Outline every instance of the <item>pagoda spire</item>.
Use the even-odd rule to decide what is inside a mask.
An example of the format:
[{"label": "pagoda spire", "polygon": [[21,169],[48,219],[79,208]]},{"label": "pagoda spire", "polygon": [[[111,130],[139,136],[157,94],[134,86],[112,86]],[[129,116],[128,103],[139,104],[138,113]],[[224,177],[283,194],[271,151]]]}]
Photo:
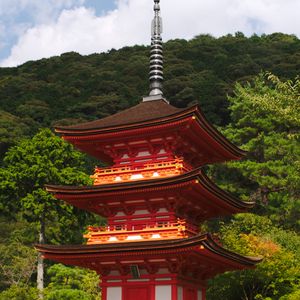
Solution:
[{"label": "pagoda spire", "polygon": [[151,41],[150,64],[149,81],[150,79],[150,96],[155,96],[163,94],[162,90],[163,74],[163,57],[162,36],[161,38],[162,30],[162,19],[160,16],[160,0],[154,0],[154,11],[155,15],[153,21],[152,20]]}]

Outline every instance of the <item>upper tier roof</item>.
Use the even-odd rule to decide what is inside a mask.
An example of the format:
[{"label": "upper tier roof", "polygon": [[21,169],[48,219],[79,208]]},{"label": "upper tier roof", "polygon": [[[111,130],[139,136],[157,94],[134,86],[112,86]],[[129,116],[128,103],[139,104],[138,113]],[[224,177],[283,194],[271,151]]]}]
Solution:
[{"label": "upper tier roof", "polygon": [[142,102],[137,105],[122,111],[110,116],[97,120],[80,124],[73,125],[69,126],[59,126],[55,127],[57,131],[65,133],[79,131],[87,131],[99,129],[105,129],[127,125],[130,125],[139,123],[143,123],[154,120],[161,119],[184,111],[191,110],[184,108],[177,108],[169,104],[163,100],[157,100],[151,101]]},{"label": "upper tier roof", "polygon": [[111,149],[125,142],[124,147],[132,142],[132,145],[141,139],[146,143],[152,143],[151,140],[163,139],[173,149],[174,155],[184,158],[188,163],[194,167],[198,167],[207,164],[239,159],[247,153],[237,147],[229,141],[207,121],[198,106],[194,106],[187,108],[176,108],[168,103],[164,100],[156,100],[154,101],[147,101],[108,117],[94,121],[65,127],[59,126],[55,128],[57,132],[61,134],[63,138],[82,151],[109,163],[113,162],[112,154],[108,150],[107,146]]}]

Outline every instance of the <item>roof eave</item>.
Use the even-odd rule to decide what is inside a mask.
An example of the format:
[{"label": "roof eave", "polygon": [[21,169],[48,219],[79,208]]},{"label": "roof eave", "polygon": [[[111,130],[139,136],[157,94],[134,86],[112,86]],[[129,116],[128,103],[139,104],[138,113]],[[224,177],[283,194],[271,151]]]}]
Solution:
[{"label": "roof eave", "polygon": [[135,122],[121,125],[109,126],[90,128],[86,128],[82,129],[78,128],[72,128],[56,126],[54,128],[56,132],[62,135],[79,135],[77,136],[84,135],[99,134],[113,132],[123,130],[127,130],[151,126],[154,124],[156,125],[171,122],[179,118],[183,118],[191,114],[196,111],[197,106],[192,106],[183,110],[163,117],[155,118],[144,121]]},{"label": "roof eave", "polygon": [[115,244],[83,245],[73,246],[69,247],[65,246],[57,246],[36,244],[35,247],[37,250],[45,255],[60,255],[65,257],[77,255],[79,256],[88,254],[90,255],[94,254],[95,255],[107,254],[118,255],[118,253],[131,253],[161,251],[161,250],[168,251],[173,251],[177,249],[182,249],[202,246],[209,251],[217,255],[245,266],[251,267],[262,261],[262,257],[255,257],[243,256],[228,250],[217,244],[212,238],[210,234],[202,234],[190,238],[171,240],[136,242],[131,242]]},{"label": "roof eave", "polygon": [[45,185],[47,191],[53,194],[78,195],[85,195],[93,193],[112,191],[137,190],[138,189],[147,188],[170,185],[194,180],[198,180],[204,188],[224,201],[239,210],[244,211],[252,208],[255,206],[255,202],[246,202],[242,201],[223,190],[213,183],[200,167],[189,172],[179,175],[171,177],[141,181],[143,180],[138,181],[119,183],[99,185],[93,186],[84,186],[80,187],[74,186],[65,186]]}]

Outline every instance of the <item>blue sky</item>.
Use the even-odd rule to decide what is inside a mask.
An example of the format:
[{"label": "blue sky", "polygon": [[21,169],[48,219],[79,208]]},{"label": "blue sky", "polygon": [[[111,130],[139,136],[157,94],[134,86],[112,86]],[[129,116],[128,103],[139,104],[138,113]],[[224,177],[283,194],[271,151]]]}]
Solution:
[{"label": "blue sky", "polygon": [[[153,14],[153,0],[0,0],[0,66],[14,66],[19,65],[29,60],[35,60],[56,55],[70,51],[75,51],[84,55],[137,44],[149,44],[150,36],[150,25]],[[208,33],[217,37],[223,35],[240,31],[247,35],[278,32],[300,35],[300,0],[161,0],[162,14],[164,25],[163,39],[184,38],[189,39],[201,33]]]},{"label": "blue sky", "polygon": [[94,8],[96,11],[98,16],[108,11],[109,10],[116,8],[116,2],[112,0],[87,0],[86,2],[85,0],[85,5],[88,7]]}]

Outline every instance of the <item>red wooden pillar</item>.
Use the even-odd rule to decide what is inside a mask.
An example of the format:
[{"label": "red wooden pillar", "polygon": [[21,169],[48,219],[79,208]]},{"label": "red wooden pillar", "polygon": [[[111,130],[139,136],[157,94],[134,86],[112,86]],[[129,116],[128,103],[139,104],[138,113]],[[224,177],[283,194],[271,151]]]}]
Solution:
[{"label": "red wooden pillar", "polygon": [[150,300],[156,300],[155,297],[155,283],[153,278],[152,281],[150,285]]},{"label": "red wooden pillar", "polygon": [[202,300],[206,300],[206,290],[204,287],[202,290]]},{"label": "red wooden pillar", "polygon": [[172,298],[170,299],[174,300],[178,300],[178,286],[176,284],[172,284]]},{"label": "red wooden pillar", "polygon": [[102,292],[101,299],[102,300],[107,300],[107,287],[105,286],[106,287],[102,287],[101,292]]}]

